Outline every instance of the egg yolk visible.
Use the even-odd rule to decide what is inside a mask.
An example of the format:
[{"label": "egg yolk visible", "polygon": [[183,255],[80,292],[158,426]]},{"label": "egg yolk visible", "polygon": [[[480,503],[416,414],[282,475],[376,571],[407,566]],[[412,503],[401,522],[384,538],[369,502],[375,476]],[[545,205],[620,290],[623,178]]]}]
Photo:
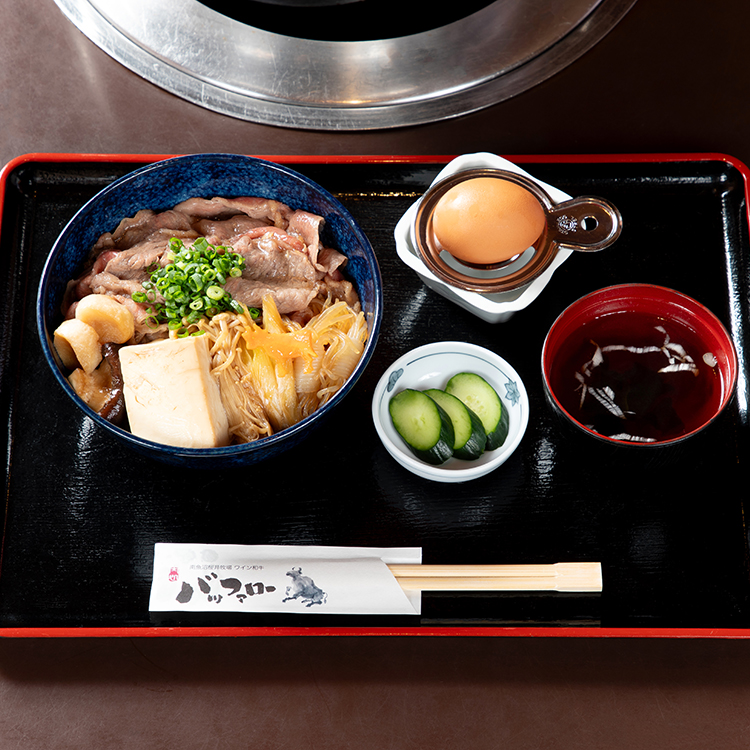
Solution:
[{"label": "egg yolk visible", "polygon": [[532,245],[543,232],[546,221],[545,211],[539,201],[531,192],[511,181],[489,177],[478,177],[461,182],[450,189],[440,198],[433,212],[433,232],[439,245],[458,260],[475,265],[491,265],[506,261],[522,252]]}]

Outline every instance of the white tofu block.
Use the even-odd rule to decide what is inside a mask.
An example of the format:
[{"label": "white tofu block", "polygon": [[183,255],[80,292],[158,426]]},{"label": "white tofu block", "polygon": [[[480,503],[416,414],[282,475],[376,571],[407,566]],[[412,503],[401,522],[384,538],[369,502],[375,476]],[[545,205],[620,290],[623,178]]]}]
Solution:
[{"label": "white tofu block", "polygon": [[228,445],[230,441],[228,419],[220,397],[219,385],[210,372],[209,342],[206,336],[192,336],[178,339],[167,339],[144,344],[121,347],[120,352],[124,396],[131,432],[139,437],[164,444],[189,448],[208,448]]}]

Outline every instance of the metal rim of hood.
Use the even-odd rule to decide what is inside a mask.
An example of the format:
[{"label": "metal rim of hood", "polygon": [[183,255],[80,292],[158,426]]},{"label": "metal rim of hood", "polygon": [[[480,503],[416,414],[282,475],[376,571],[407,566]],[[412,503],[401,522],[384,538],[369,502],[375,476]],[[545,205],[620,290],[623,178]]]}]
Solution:
[{"label": "metal rim of hood", "polygon": [[315,130],[369,130],[425,124],[472,113],[521,93],[562,70],[602,39],[632,7],[637,0],[498,0],[456,22],[411,35],[368,41],[321,41],[288,36],[248,26],[193,0],[54,0],[66,17],[90,40],[117,61],[154,85],[208,110],[260,124]]}]

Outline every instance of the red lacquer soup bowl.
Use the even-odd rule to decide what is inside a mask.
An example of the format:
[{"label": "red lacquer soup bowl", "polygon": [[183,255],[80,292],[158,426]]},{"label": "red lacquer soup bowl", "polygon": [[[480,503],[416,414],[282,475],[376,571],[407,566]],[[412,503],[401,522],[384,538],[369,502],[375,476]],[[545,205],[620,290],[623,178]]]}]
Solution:
[{"label": "red lacquer soup bowl", "polygon": [[699,302],[675,290],[648,284],[623,284],[595,291],[571,304],[556,320],[547,334],[542,353],[542,367],[545,392],[553,409],[581,430],[601,440],[624,445],[659,446],[682,441],[707,427],[721,414],[733,396],[738,374],[738,358],[731,337],[718,317]]}]

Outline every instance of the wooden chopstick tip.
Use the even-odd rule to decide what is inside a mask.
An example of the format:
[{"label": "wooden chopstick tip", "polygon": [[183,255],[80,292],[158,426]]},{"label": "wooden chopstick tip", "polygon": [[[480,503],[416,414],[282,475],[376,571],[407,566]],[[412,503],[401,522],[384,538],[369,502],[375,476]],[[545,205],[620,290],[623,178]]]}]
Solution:
[{"label": "wooden chopstick tip", "polygon": [[409,590],[463,590],[600,592],[603,588],[602,563],[592,562],[578,563],[533,564],[523,565],[388,565],[389,569],[402,587]]}]

